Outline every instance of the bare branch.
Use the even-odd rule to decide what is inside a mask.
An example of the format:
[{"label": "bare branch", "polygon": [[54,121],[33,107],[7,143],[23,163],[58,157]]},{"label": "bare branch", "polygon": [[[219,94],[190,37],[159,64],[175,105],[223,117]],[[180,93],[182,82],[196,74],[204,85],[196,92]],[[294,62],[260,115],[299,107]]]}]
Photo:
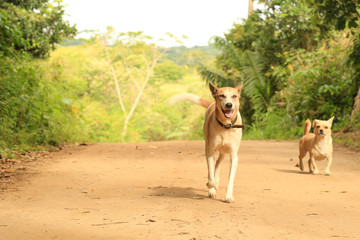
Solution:
[{"label": "bare branch", "polygon": [[147,64],[147,72],[144,83],[142,85],[134,102],[131,109],[124,122],[124,126],[122,136],[124,138],[126,134],[128,123],[130,120],[139,102],[143,92],[151,76],[151,74],[155,66],[160,58],[165,54],[168,49],[167,47],[165,50],[164,50],[157,56],[154,55],[153,58],[151,65]]},{"label": "bare branch", "polygon": [[136,78],[134,77],[129,68],[125,62],[124,60],[123,63],[123,64],[126,71],[130,77],[131,79],[134,83],[137,88],[140,89],[140,86]]},{"label": "bare branch", "polygon": [[110,57],[108,50],[106,46],[106,41],[107,37],[105,35],[104,39],[104,43],[106,56],[113,75],[113,79],[115,84],[117,94],[120,106],[121,106],[121,108],[125,114],[125,116],[127,115],[126,110],[124,104],[122,100],[122,97],[118,81],[115,69],[114,68],[111,60]]}]

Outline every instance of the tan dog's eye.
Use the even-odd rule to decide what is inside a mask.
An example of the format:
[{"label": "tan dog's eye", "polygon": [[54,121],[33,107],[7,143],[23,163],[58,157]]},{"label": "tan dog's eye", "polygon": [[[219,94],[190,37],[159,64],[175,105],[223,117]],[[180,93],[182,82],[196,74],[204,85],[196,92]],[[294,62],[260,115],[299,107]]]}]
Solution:
[{"label": "tan dog's eye", "polygon": [[222,94],[218,96],[221,98],[225,98],[225,95]]},{"label": "tan dog's eye", "polygon": [[232,94],[232,98],[236,98],[238,96],[234,94],[233,96]]},{"label": "tan dog's eye", "polygon": [[328,129],[327,125],[326,127],[325,125],[325,129]]},{"label": "tan dog's eye", "polygon": [[320,126],[317,126],[317,128],[320,128]]}]

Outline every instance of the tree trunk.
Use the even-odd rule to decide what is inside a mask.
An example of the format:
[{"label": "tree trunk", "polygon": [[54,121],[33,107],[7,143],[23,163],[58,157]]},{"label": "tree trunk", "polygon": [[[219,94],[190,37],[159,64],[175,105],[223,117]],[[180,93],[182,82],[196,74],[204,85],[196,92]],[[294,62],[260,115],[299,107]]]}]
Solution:
[{"label": "tree trunk", "polygon": [[357,95],[354,100],[353,111],[352,109],[351,115],[351,119],[352,121],[356,121],[360,122],[360,86],[357,94]]},{"label": "tree trunk", "polygon": [[105,36],[104,42],[104,46],[106,55],[108,62],[109,65],[113,75],[113,79],[114,81],[117,94],[119,103],[125,115],[127,115],[126,110],[124,104],[122,100],[122,97],[118,81],[117,77],[116,72],[112,64],[111,58],[106,45],[106,38]]},{"label": "tree trunk", "polygon": [[248,17],[251,16],[251,15],[253,11],[253,0],[249,0],[248,11]]},{"label": "tree trunk", "polygon": [[148,66],[147,73],[145,80],[141,87],[129,113],[126,117],[124,121],[124,126],[122,134],[122,137],[124,140],[127,132],[128,124],[138,104],[144,90],[151,76],[151,74],[154,68],[158,61],[168,50],[168,48],[167,48],[161,52],[159,56],[155,57],[154,55],[154,58],[150,66]]}]

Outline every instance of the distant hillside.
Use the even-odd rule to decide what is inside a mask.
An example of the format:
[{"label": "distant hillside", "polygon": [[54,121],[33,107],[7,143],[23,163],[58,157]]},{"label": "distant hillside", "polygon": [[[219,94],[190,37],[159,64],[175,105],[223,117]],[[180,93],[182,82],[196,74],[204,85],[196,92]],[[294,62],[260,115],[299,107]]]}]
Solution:
[{"label": "distant hillside", "polygon": [[[205,64],[205,63],[214,59],[220,52],[220,51],[213,46],[197,46],[189,48],[184,46],[177,47],[171,47],[167,53],[166,52],[165,58],[161,61],[170,60],[176,64],[181,66],[187,64],[185,65],[193,66],[201,64]],[[61,46],[72,46],[81,45],[89,42],[89,40],[83,39],[68,39],[60,43]]]},{"label": "distant hillside", "polygon": [[181,47],[174,47],[170,48],[168,52],[166,54],[165,58],[172,61],[176,64],[180,65],[184,65],[185,64],[190,65],[194,64],[195,65],[200,63],[204,63],[213,59],[221,52],[213,46],[197,46],[189,48],[184,46],[179,46]]}]

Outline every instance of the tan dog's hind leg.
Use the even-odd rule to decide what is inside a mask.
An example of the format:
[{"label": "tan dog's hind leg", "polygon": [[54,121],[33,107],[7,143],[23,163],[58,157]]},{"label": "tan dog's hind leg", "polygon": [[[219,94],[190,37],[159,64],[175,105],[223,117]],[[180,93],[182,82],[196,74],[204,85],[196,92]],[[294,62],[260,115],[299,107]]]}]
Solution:
[{"label": "tan dog's hind leg", "polygon": [[216,161],[215,170],[215,189],[218,189],[219,188],[220,180],[220,164],[223,160],[224,158],[224,154],[219,154],[218,160]]},{"label": "tan dog's hind leg", "polygon": [[226,194],[225,201],[229,203],[235,201],[233,195],[233,191],[235,176],[237,168],[238,162],[238,158],[237,153],[232,153],[230,157],[231,157],[230,166],[230,171],[228,184]]},{"label": "tan dog's hind leg", "polygon": [[215,198],[216,194],[215,186],[214,169],[214,158],[211,154],[210,156],[207,156],[208,174],[208,183],[206,184],[209,189],[209,197],[214,198]]},{"label": "tan dog's hind leg", "polygon": [[[313,172],[312,170],[311,172],[316,175],[320,173],[319,172],[315,159],[311,154],[310,157],[310,158],[309,162],[310,161],[313,168]],[[309,166],[310,168],[310,163]]]},{"label": "tan dog's hind leg", "polygon": [[328,158],[328,163],[326,169],[325,168],[325,173],[326,175],[330,175],[331,174],[330,169],[330,167],[332,163],[332,156],[331,156],[329,157]]}]

